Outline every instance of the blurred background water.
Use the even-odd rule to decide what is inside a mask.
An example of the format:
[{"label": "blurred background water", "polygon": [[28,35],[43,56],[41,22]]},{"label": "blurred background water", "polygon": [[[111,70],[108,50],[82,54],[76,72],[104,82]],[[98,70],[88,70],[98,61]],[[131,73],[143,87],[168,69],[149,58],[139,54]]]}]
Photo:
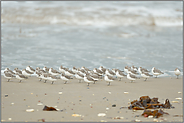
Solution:
[{"label": "blurred background water", "polygon": [[47,66],[56,69],[61,65],[71,68],[74,66],[79,67],[85,66],[86,67],[92,69],[96,67],[103,66],[110,69],[115,68],[123,69],[126,66],[141,66],[150,70],[153,66],[165,72],[164,76],[174,76],[173,72],[176,67],[183,71],[183,28],[183,5],[182,1],[139,1],[135,2],[131,1],[63,1],[29,1],[25,2],[21,1],[17,2],[13,1],[2,1],[1,8],[1,66],[2,64],[1,71],[8,67],[13,70],[15,68],[23,69],[29,65],[34,68]]}]

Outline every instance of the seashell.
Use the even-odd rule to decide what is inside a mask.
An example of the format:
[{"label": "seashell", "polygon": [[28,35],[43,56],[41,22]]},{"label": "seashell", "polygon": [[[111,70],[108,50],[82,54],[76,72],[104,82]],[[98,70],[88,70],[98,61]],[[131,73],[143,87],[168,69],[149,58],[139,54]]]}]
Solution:
[{"label": "seashell", "polygon": [[129,94],[129,92],[124,92],[124,94]]},{"label": "seashell", "polygon": [[99,113],[98,115],[99,117],[103,117],[107,115],[104,113]]},{"label": "seashell", "polygon": [[172,103],[179,103],[179,101],[172,101]]},{"label": "seashell", "polygon": [[148,116],[148,118],[153,118],[153,115],[149,115],[151,116]]},{"label": "seashell", "polygon": [[176,98],[174,99],[181,100],[182,100],[182,98]]},{"label": "seashell", "polygon": [[12,118],[8,118],[8,120],[12,120]]},{"label": "seashell", "polygon": [[180,94],[183,92],[178,92]]},{"label": "seashell", "polygon": [[110,94],[111,94],[111,92],[107,92]]},{"label": "seashell", "polygon": [[73,117],[81,117],[81,115],[77,114],[72,114]]},{"label": "seashell", "polygon": [[40,106],[44,104],[41,103],[36,104]]},{"label": "seashell", "polygon": [[34,109],[26,109],[26,112],[34,112]]},{"label": "seashell", "polygon": [[59,92],[59,94],[62,94],[62,92]]}]

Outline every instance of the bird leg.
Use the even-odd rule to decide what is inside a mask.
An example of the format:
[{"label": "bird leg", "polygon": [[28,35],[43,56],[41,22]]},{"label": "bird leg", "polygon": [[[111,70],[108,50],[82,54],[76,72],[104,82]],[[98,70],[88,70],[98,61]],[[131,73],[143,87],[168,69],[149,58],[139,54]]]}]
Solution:
[{"label": "bird leg", "polygon": [[20,79],[20,81],[19,84],[21,81]]},{"label": "bird leg", "polygon": [[92,84],[95,84],[95,80],[94,83]]},{"label": "bird leg", "polygon": [[67,82],[66,80],[64,84],[68,83]]},{"label": "bird leg", "polygon": [[118,80],[121,81],[121,78]]},{"label": "bird leg", "polygon": [[89,82],[88,85],[86,86],[89,86]]},{"label": "bird leg", "polygon": [[8,79],[8,83],[9,81],[11,79]]},{"label": "bird leg", "polygon": [[46,83],[46,79],[45,82],[43,83]]},{"label": "bird leg", "polygon": [[178,76],[177,74],[177,78],[178,80]]},{"label": "bird leg", "polygon": [[52,85],[54,82],[55,81],[52,81]]},{"label": "bird leg", "polygon": [[40,82],[42,79],[39,79]]},{"label": "bird leg", "polygon": [[144,81],[146,81],[148,79],[146,78]]},{"label": "bird leg", "polygon": [[109,87],[110,83],[110,81],[108,85]]}]

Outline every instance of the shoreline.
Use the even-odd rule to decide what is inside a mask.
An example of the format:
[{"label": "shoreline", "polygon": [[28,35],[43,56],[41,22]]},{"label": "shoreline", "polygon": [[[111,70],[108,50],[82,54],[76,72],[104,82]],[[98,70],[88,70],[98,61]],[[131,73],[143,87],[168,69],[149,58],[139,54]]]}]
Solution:
[{"label": "shoreline", "polygon": [[[173,122],[179,122],[183,121],[183,117],[174,117],[174,115],[183,115],[183,99],[179,100],[175,98],[182,98],[183,90],[183,79],[181,75],[178,79],[167,77],[154,78],[150,78],[145,82],[143,78],[139,79],[132,83],[130,83],[128,79],[124,78],[120,81],[116,80],[112,82],[110,86],[107,86],[107,83],[103,80],[98,80],[95,85],[91,83],[87,87],[87,83],[83,81],[80,84],[77,79],[70,80],[66,85],[63,80],[59,80],[53,83],[52,85],[50,81],[43,84],[43,81],[39,81],[37,77],[32,77],[20,83],[18,79],[13,79],[9,82],[1,75],[2,95],[2,103],[1,107],[2,113],[1,118],[2,121],[17,122],[37,122],[43,118],[46,122],[62,122],[66,121],[75,122],[101,122],[105,121],[110,122],[130,122],[135,120],[139,120],[143,122],[151,122],[155,119],[159,121]],[[140,115],[144,112],[141,110],[135,111],[129,110],[125,108],[120,109],[120,107],[128,107],[131,101],[138,99],[142,96],[149,96],[150,98],[157,97],[160,103],[164,103],[165,99],[169,99],[170,103],[176,108],[172,109],[164,109],[164,111],[170,114],[159,118],[146,118],[142,116],[136,117],[136,115]],[[54,107],[58,109],[62,110],[62,112],[46,111],[42,111],[45,105]],[[103,117],[97,116],[100,113],[104,113],[107,115]],[[26,109],[34,109],[34,112],[26,112]],[[118,116],[123,119],[112,119]],[[78,117],[74,117],[73,113],[74,114],[79,114]],[[41,102],[44,105],[36,105]],[[176,103],[171,101],[179,101]],[[115,103],[116,107],[112,107]],[[6,93],[9,96],[5,97]]]}]

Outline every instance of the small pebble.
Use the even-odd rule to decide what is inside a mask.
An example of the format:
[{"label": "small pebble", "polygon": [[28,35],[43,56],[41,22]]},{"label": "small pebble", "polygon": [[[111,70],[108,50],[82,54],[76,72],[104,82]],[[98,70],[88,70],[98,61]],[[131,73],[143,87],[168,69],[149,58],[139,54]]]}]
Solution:
[{"label": "small pebble", "polygon": [[8,97],[8,94],[5,94],[5,97]]},{"label": "small pebble", "polygon": [[109,108],[106,108],[106,110],[109,110]]},{"label": "small pebble", "polygon": [[110,94],[111,94],[111,92],[107,92]]},{"label": "small pebble", "polygon": [[13,105],[14,105],[14,103],[10,103]]},{"label": "small pebble", "polygon": [[8,118],[8,120],[12,120],[12,118]]},{"label": "small pebble", "polygon": [[113,104],[112,107],[116,107],[116,104]]}]

